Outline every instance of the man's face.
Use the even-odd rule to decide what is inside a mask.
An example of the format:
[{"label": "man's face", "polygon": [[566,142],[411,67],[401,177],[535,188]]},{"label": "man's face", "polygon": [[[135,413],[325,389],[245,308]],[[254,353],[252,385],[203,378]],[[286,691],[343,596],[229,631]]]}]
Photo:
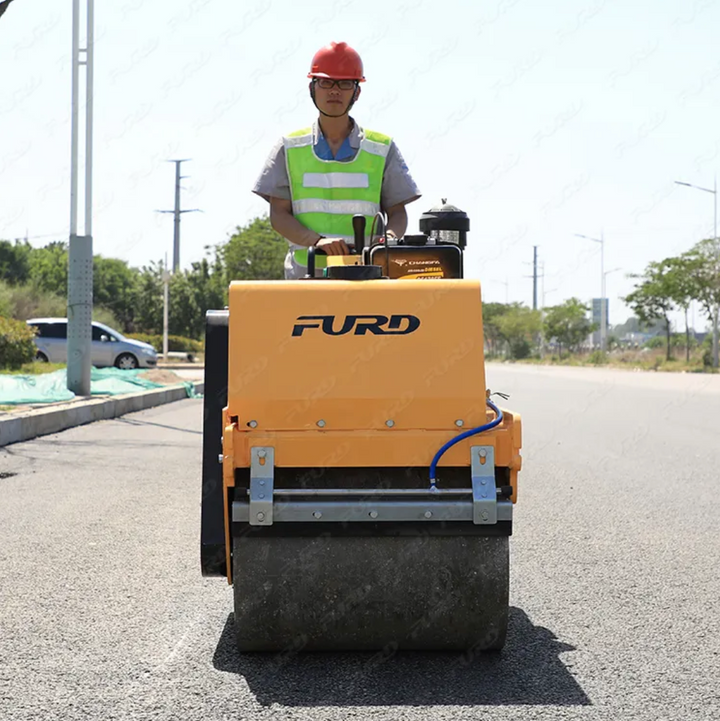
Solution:
[{"label": "man's face", "polygon": [[338,80],[323,78],[317,78],[314,83],[315,87],[315,98],[317,106],[325,113],[332,116],[339,116],[345,113],[351,102],[355,93],[359,96],[361,90],[354,80]]}]

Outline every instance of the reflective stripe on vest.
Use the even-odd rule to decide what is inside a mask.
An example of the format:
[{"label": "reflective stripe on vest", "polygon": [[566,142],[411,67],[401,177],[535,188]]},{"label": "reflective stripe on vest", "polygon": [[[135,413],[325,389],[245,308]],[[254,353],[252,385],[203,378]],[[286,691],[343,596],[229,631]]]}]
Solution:
[{"label": "reflective stripe on vest", "polygon": [[304,173],[303,178],[303,187],[332,188],[369,188],[369,177],[367,173],[331,173]]},{"label": "reflective stripe on vest", "polygon": [[391,138],[373,131],[365,131],[355,158],[350,161],[321,160],[314,152],[312,129],[308,128],[288,135],[283,140],[294,215],[303,225],[324,236],[353,239],[352,215],[361,214],[366,217],[366,245],[375,214],[381,209],[380,202],[385,161],[391,145]]}]

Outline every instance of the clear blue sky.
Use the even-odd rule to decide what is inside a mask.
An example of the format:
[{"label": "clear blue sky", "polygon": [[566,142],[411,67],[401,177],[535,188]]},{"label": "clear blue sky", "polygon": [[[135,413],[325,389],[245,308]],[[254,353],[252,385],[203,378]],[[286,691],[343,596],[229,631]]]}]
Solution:
[{"label": "clear blue sky", "polygon": [[[720,56],[717,51],[720,3],[704,0],[577,0],[407,1],[393,4],[376,0],[298,3],[278,0],[239,3],[228,0],[122,0],[116,3],[96,2],[94,229],[95,251],[140,265],[172,255],[172,217],[154,212],[173,205],[173,158],[193,158],[184,167],[183,207],[204,210],[182,216],[183,267],[203,256],[204,246],[224,241],[233,230],[267,209],[250,190],[271,146],[282,133],[302,127],[316,116],[307,92],[306,73],[314,50],[333,39],[347,41],[362,53],[368,80],[353,114],[361,124],[393,135],[424,195],[409,208],[411,230],[416,230],[419,215],[444,196],[471,216],[466,275],[483,279],[486,300],[505,301],[507,278],[509,299],[532,303],[531,259],[534,243],[544,264],[546,305],[574,295],[588,302],[600,289],[598,244],[572,237],[574,233],[606,237],[606,269],[623,268],[607,276],[611,323],[622,322],[629,313],[616,298],[633,288],[625,273],[642,271],[647,262],[678,253],[712,233],[713,195],[672,184],[675,178],[711,188],[720,152]],[[69,231],[71,0],[16,0],[0,21],[0,238],[30,236],[34,245],[66,236]]]}]

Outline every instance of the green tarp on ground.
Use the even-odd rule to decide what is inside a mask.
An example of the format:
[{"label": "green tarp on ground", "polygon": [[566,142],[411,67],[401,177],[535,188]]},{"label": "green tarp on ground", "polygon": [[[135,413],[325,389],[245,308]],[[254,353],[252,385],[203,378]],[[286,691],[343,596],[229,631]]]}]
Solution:
[{"label": "green tarp on ground", "polygon": [[[76,397],[67,387],[67,373],[65,368],[51,373],[35,375],[16,375],[4,374],[0,375],[0,405],[7,405],[53,403],[69,401]],[[118,395],[136,392],[142,389],[153,389],[167,386],[141,377],[148,369],[124,370],[113,368],[93,368],[91,372],[91,395]],[[192,381],[183,382],[186,388],[188,397],[197,397]]]}]

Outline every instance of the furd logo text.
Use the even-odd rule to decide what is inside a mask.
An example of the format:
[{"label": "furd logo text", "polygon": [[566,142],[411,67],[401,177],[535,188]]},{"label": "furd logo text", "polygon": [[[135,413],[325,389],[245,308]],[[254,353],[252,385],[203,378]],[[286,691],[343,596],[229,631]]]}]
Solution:
[{"label": "furd logo text", "polygon": [[415,332],[420,325],[420,319],[413,315],[400,315],[396,314],[391,316],[377,315],[348,315],[339,317],[332,315],[311,315],[297,317],[291,336],[302,336],[304,331],[316,329],[329,336],[356,335],[405,335]]}]

